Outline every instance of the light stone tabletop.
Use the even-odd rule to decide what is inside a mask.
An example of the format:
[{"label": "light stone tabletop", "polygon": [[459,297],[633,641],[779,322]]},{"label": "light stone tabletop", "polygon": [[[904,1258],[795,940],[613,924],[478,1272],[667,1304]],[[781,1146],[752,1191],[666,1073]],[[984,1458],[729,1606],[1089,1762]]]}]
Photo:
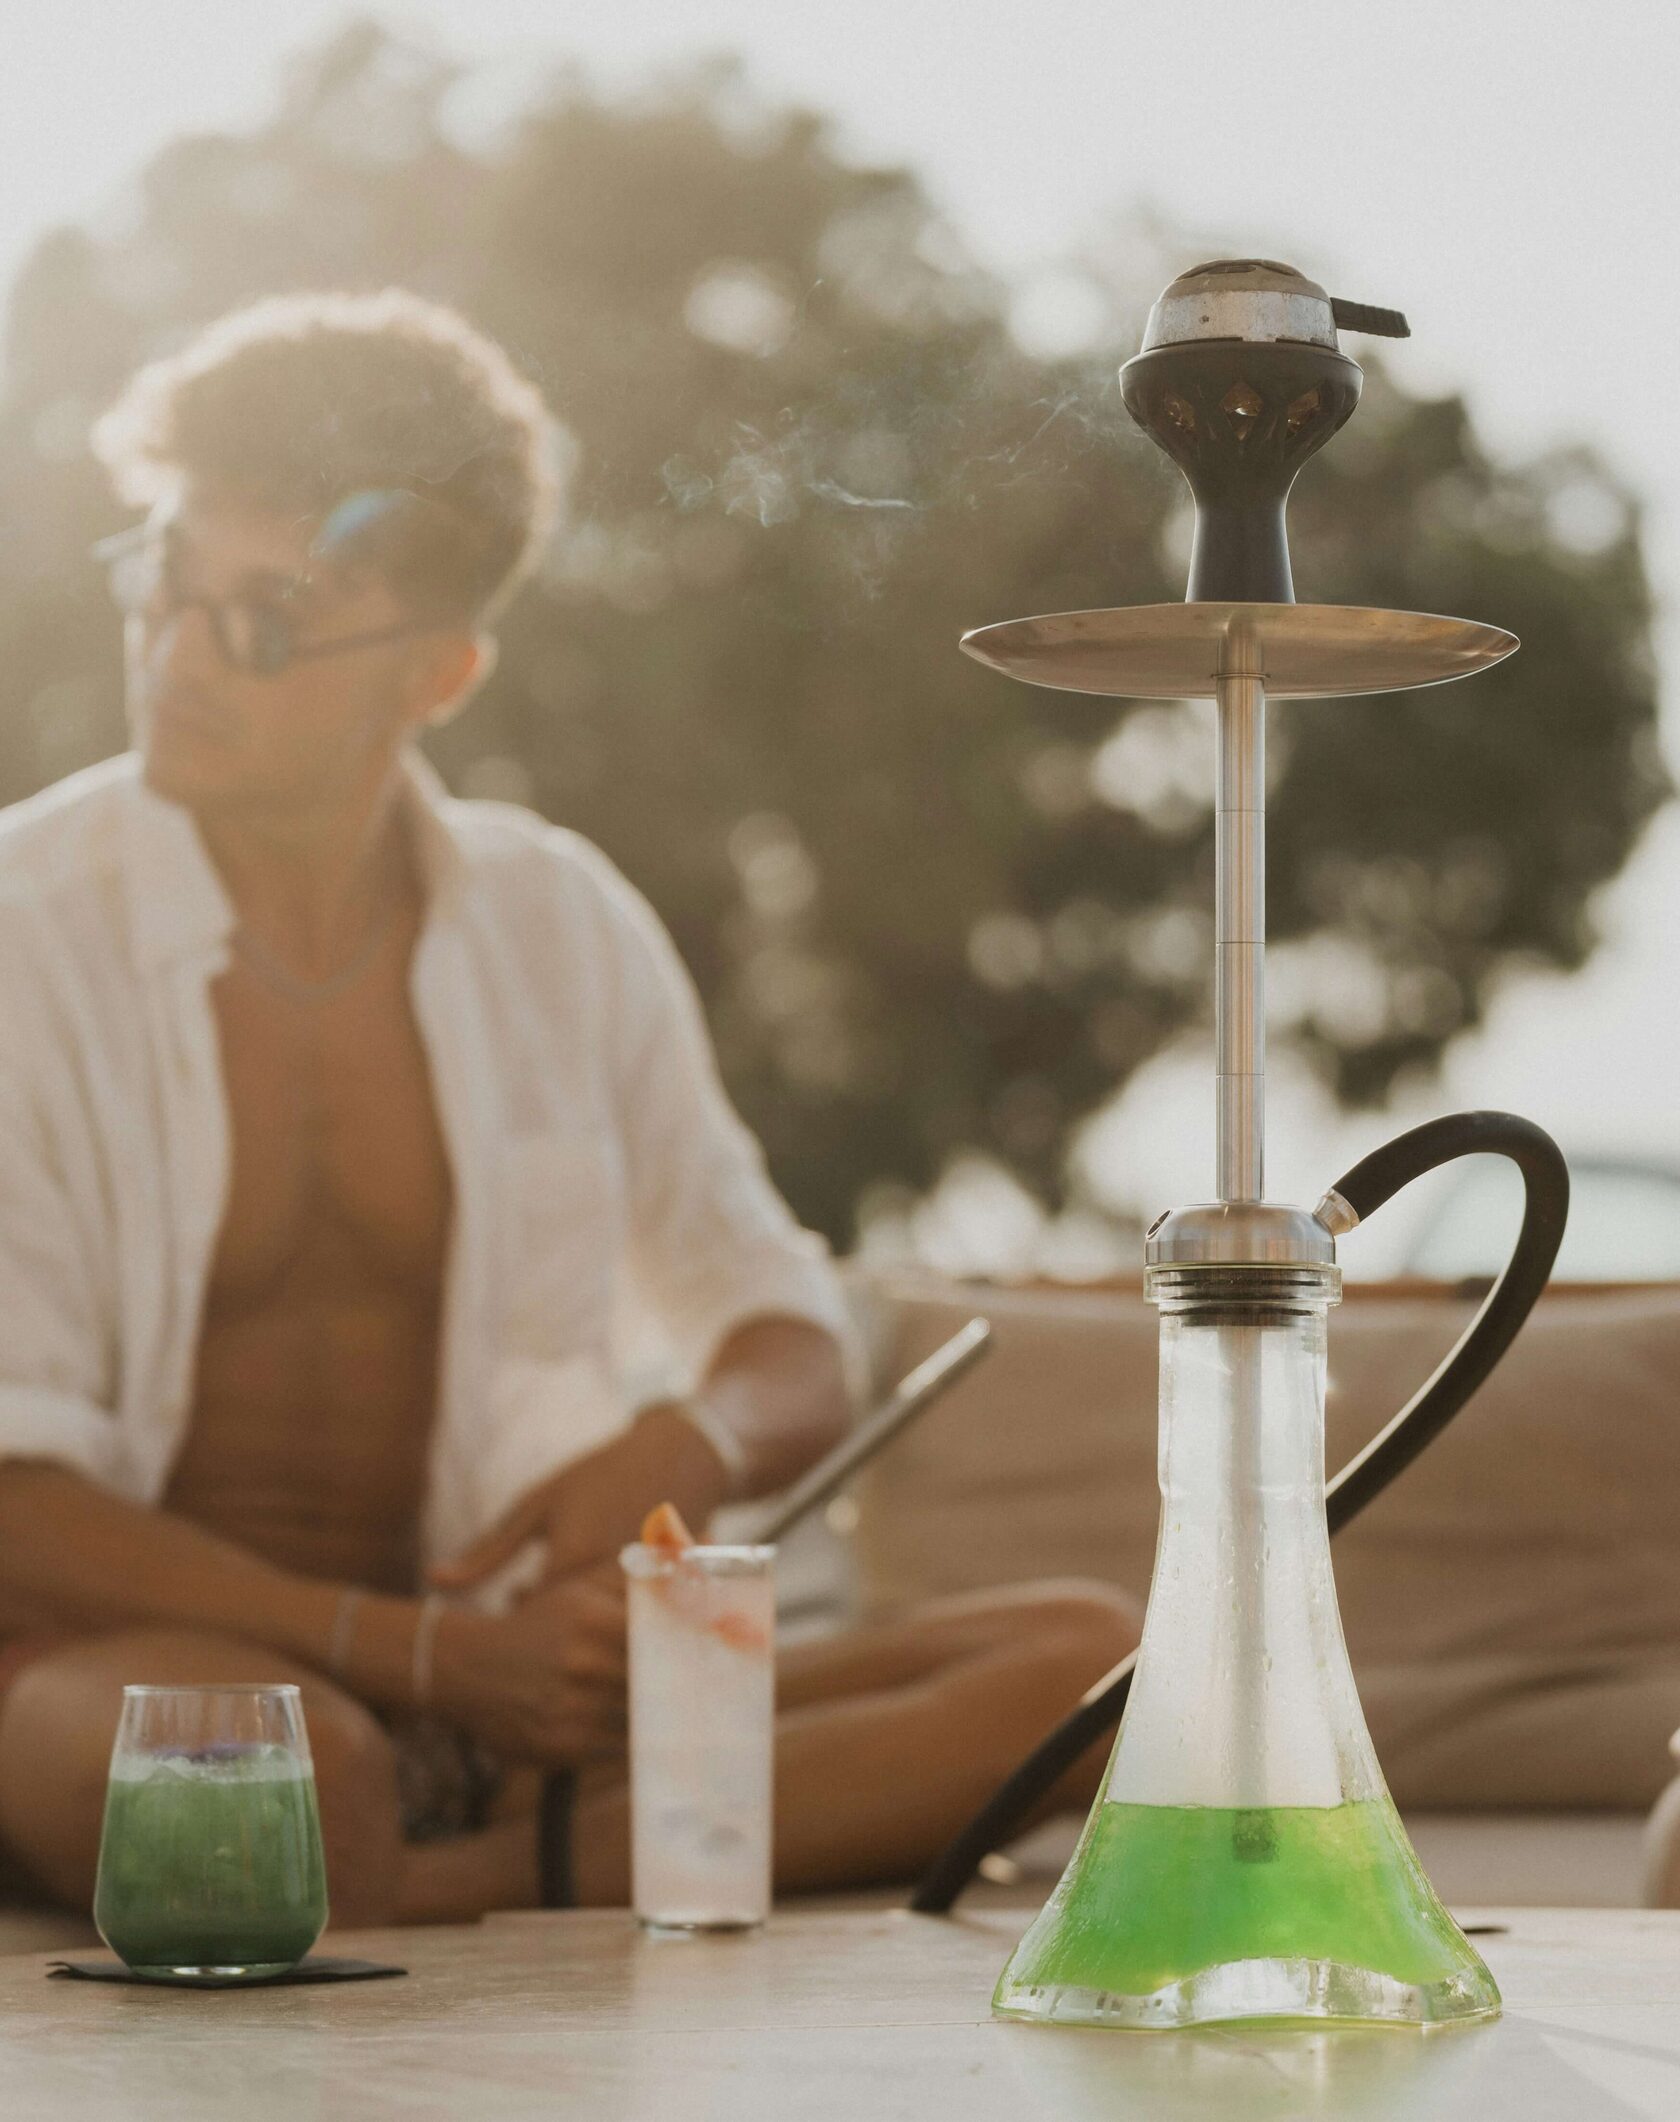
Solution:
[{"label": "light stone tabletop", "polygon": [[859,1905],[792,1907],[756,1936],[708,1939],[648,1939],[620,1913],[509,1916],[472,1928],[334,1935],[326,1949],[405,1963],[406,1980],[209,1994],[45,1980],[41,1954],[0,1958],[0,2112],[58,2122],[386,2122],[386,2118],[584,2118],[584,2122],[1008,2122],[1202,2122],[1303,2122],[1599,2122],[1680,2117],[1680,1913],[1523,1910],[1463,1917],[1509,1927],[1477,1940],[1505,1993],[1506,2016],[1494,2025],[1426,2035],[1397,2030],[1090,2032],[993,2023],[989,1989],[1029,1911],[990,1900],[948,1921]]}]

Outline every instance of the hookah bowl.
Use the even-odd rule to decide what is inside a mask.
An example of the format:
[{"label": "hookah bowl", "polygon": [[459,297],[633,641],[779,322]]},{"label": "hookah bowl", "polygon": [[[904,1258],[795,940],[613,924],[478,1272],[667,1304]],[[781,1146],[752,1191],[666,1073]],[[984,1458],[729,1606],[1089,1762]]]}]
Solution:
[{"label": "hookah bowl", "polygon": [[[1263,1198],[1265,698],[1347,695],[1438,683],[1486,668],[1518,645],[1501,629],[1457,618],[1294,602],[1284,512],[1295,474],[1356,409],[1362,372],[1339,348],[1337,327],[1404,335],[1403,317],[1335,300],[1288,265],[1238,259],[1207,264],[1177,279],[1152,309],[1142,351],[1121,370],[1127,409],[1186,474],[1198,511],[1186,602],[1035,618],[975,630],[961,645],[979,660],[1028,682],[1101,694],[1217,701],[1216,892],[1217,1200],[1163,1215],[1147,1235],[1145,1291],[1161,1312],[1159,1541],[1141,1647],[1035,1752],[921,1884],[911,1906],[940,1913],[1052,1782],[1125,1711],[1101,1790],[1067,1871],[1005,1968],[992,2002],[999,2015],[1065,2024],[1162,2028],[1253,2018],[1430,2024],[1495,2016],[1501,2004],[1492,1976],[1431,1889],[1385,1788],[1349,1667],[1331,1573],[1328,1538],[1434,1437],[1500,1360],[1547,1280],[1567,1213],[1567,1172],[1554,1144],[1529,1122],[1494,1112],[1452,1116],[1411,1131],[1353,1167],[1310,1212]],[[1335,1241],[1413,1177],[1457,1156],[1493,1150],[1517,1161],[1527,1188],[1524,1224],[1510,1263],[1450,1359],[1326,1492],[1323,1461],[1326,1320],[1341,1291]]]}]

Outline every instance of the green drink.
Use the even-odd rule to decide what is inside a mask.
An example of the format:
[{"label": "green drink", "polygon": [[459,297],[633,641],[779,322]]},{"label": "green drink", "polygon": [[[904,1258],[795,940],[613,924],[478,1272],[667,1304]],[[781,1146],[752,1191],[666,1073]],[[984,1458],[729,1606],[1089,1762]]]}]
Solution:
[{"label": "green drink", "polygon": [[1335,1994],[1339,2016],[1428,2018],[1496,2012],[1500,1998],[1491,1977],[1430,1889],[1390,1802],[1385,1796],[1324,1807],[1276,1807],[1248,1810],[1100,1802],[1063,1882],[1017,1948],[993,1999],[998,2012],[1029,2018],[1080,2017],[1141,2025],[1175,2023],[1197,1978],[1218,1969],[1235,2016],[1293,2016],[1279,2007],[1290,1990]]},{"label": "green drink", "polygon": [[[130,1690],[145,1699],[134,1709],[132,1722],[151,1714],[178,1727],[163,1743],[135,1744],[127,1701],[108,1787],[94,1914],[101,1936],[134,1972],[166,1979],[274,1975],[304,1959],[328,1917],[325,1875],[314,1780],[294,1690],[266,1690]],[[202,1729],[231,1722],[262,1734],[202,1739]],[[240,1718],[238,1708],[285,1692],[295,1699]],[[180,1744],[182,1722],[197,1723],[199,1743]],[[172,1719],[159,1706],[165,1694],[177,1699]],[[199,1697],[182,1711],[180,1697]]]}]

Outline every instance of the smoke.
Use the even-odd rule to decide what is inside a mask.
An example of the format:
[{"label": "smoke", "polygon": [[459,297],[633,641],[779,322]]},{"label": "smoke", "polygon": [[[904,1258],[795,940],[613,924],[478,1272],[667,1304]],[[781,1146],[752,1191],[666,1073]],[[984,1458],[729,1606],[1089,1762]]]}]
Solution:
[{"label": "smoke", "polygon": [[1013,357],[967,365],[957,375],[945,364],[907,365],[889,377],[848,372],[816,404],[787,404],[766,422],[736,421],[713,457],[694,451],[670,457],[660,468],[666,504],[685,516],[711,511],[775,532],[803,519],[830,522],[825,551],[831,573],[868,602],[877,599],[903,564],[912,544],[955,515],[969,516],[1030,482],[1063,485],[1074,467],[1111,448],[1120,425],[1111,363],[1059,374],[1055,389],[1036,397],[1020,390],[1022,371]]},{"label": "smoke", "polygon": [[900,493],[865,493],[824,467],[839,458],[867,456],[871,440],[878,455],[886,455],[879,432],[866,430],[849,436],[826,433],[823,423],[787,408],[781,416],[784,432],[771,437],[745,424],[736,427],[737,447],[711,472],[684,457],[673,457],[660,468],[668,499],[685,514],[713,505],[729,515],[750,517],[767,529],[794,520],[805,498],[843,509],[914,513],[919,504]]},{"label": "smoke", "polygon": [[1015,413],[1037,414],[1033,425],[1002,440],[996,432],[1000,401],[979,378],[970,398],[932,391],[923,399],[902,384],[874,389],[862,378],[848,378],[844,403],[817,408],[783,407],[771,432],[744,422],[735,425],[731,447],[710,466],[687,455],[671,457],[660,469],[667,497],[684,514],[711,506],[769,528],[792,521],[809,501],[838,510],[913,516],[941,506],[973,507],[984,501],[986,489],[1014,485],[1020,477],[1061,480],[1075,458],[1100,440],[1110,444],[1116,431],[1113,378],[1101,370],[1048,396],[1016,404]]},{"label": "smoke", "polygon": [[846,507],[870,510],[913,510],[917,505],[907,499],[896,497],[871,497],[854,494],[832,479],[821,479],[808,482],[808,491],[818,498]]}]

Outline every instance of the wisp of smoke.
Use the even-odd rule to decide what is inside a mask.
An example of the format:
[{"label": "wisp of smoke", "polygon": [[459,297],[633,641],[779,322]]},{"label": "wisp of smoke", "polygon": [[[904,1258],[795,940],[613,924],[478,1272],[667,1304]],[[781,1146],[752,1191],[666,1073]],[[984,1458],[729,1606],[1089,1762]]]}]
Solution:
[{"label": "wisp of smoke", "polygon": [[848,490],[832,479],[807,480],[805,489],[818,498],[850,508],[873,510],[915,510],[916,504],[905,498],[860,496]]},{"label": "wisp of smoke", "polygon": [[770,439],[745,425],[737,430],[742,443],[713,474],[684,457],[673,457],[662,466],[661,475],[669,498],[684,513],[715,503],[728,514],[753,516],[766,529],[797,516],[800,495],[852,510],[915,512],[917,504],[904,497],[863,495],[817,467],[827,450],[811,419],[797,419],[789,410],[787,433]]}]

